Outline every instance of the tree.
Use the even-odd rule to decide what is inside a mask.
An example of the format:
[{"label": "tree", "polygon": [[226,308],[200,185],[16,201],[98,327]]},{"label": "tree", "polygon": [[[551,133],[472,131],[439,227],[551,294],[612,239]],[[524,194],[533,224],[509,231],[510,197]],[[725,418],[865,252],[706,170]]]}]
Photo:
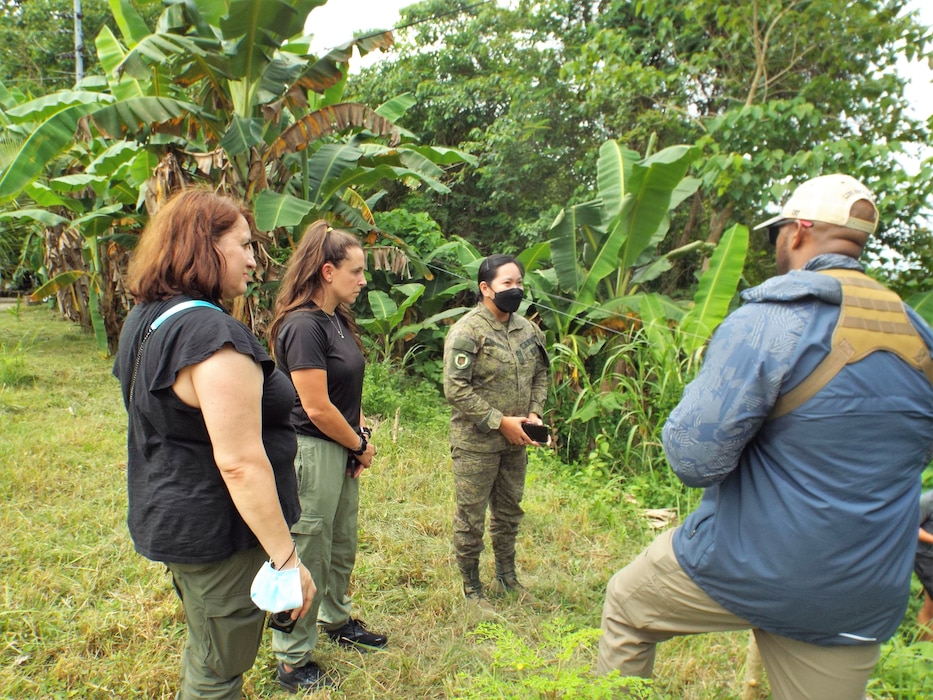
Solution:
[{"label": "tree", "polygon": [[[657,132],[662,143],[668,138],[700,143],[705,151],[698,168],[704,184],[694,205],[701,214],[686,221],[677,245],[699,236],[715,242],[730,219],[745,222],[760,220],[762,206],[783,197],[794,182],[822,172],[845,171],[865,181],[880,194],[886,227],[878,241],[909,256],[918,242],[912,238],[913,223],[929,199],[929,186],[919,189],[900,164],[901,153],[911,145],[928,141],[926,126],[908,117],[897,62],[899,56],[922,57],[930,54],[926,32],[906,10],[907,0],[886,0],[840,4],[830,0],[781,2],[770,0],[729,3],[696,0],[692,2],[616,3],[598,18],[599,28],[577,63],[568,66],[568,72],[594,87],[587,105],[595,115],[608,115],[612,128],[638,142]],[[602,107],[618,103],[618,94],[633,94],[653,107],[636,112]],[[587,68],[597,57],[603,60],[605,80],[590,80]],[[752,281],[770,271],[750,269]]]},{"label": "tree", "polygon": [[[74,86],[76,81],[75,62],[74,0],[8,0],[0,5],[0,82],[29,94],[39,95]],[[83,34],[87,38],[84,54],[86,74],[101,74],[91,39],[106,25],[116,29],[106,0],[82,0],[82,18]],[[140,11],[147,21],[155,20],[161,10],[160,3],[149,0],[142,0]]]},{"label": "tree", "polygon": [[[466,150],[478,158],[477,168],[462,171],[450,195],[431,203],[396,189],[384,203],[388,207],[402,205],[427,211],[448,231],[482,243],[487,250],[515,250],[537,241],[560,206],[588,184],[582,164],[607,135],[590,133],[579,117],[580,102],[560,77],[565,43],[579,42],[584,36],[585,20],[574,15],[584,3],[566,3],[572,7],[568,17],[530,11],[527,2],[516,9],[501,8],[494,3],[472,5],[455,14],[441,0],[429,0],[403,9],[402,24],[418,23],[400,33],[393,59],[382,62],[352,78],[349,90],[363,101],[379,102],[394,93],[411,92],[418,101],[409,118],[421,139]],[[589,184],[596,170],[590,170]]]},{"label": "tree", "polygon": [[[558,203],[578,198],[593,182],[596,164],[588,154],[609,137],[641,153],[678,143],[698,144],[702,152],[694,167],[703,184],[688,207],[675,216],[667,249],[679,248],[693,240],[716,241],[730,222],[750,223],[761,219],[763,205],[782,199],[794,182],[824,172],[845,171],[863,180],[880,194],[885,227],[876,243],[894,250],[916,269],[928,261],[929,233],[919,214],[927,210],[933,179],[909,176],[900,162],[904,152],[929,140],[927,126],[908,118],[897,57],[931,58],[928,32],[907,9],[907,0],[869,0],[840,4],[834,0],[662,1],[525,0],[512,10],[485,4],[452,16],[433,1],[411,6],[402,21],[424,21],[401,34],[396,58],[363,74],[353,85],[360,95],[376,96],[380,90],[410,90],[418,96],[421,137],[469,149],[480,159],[476,173],[466,174],[454,196],[429,206],[407,197],[406,205],[426,208],[447,228],[460,232],[489,251],[505,246],[518,250],[542,234]],[[672,293],[690,289],[703,261],[686,256],[657,286]],[[755,282],[770,273],[761,237],[753,239],[748,279]]]}]

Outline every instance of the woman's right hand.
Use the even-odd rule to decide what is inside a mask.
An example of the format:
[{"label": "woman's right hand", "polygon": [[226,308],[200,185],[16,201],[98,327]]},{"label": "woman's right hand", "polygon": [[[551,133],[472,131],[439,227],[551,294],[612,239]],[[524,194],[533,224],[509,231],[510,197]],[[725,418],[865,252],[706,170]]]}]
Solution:
[{"label": "woman's right hand", "polygon": [[310,608],[317,589],[310,572],[304,564],[299,563],[299,569],[303,599],[303,603],[301,608],[292,611],[292,619],[303,618],[307,613]]},{"label": "woman's right hand", "polygon": [[510,443],[514,445],[529,445],[533,443],[522,428],[522,424],[528,420],[525,416],[503,416],[500,424],[499,431],[506,439]]},{"label": "woman's right hand", "polygon": [[364,468],[368,468],[371,466],[372,460],[376,453],[376,449],[372,442],[368,442],[366,448],[362,454],[358,455],[354,454],[356,461]]}]

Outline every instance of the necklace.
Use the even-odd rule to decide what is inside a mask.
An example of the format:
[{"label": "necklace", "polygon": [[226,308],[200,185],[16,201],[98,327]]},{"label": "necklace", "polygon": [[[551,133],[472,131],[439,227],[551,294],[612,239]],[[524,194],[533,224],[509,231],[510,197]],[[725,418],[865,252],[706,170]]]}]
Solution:
[{"label": "necklace", "polygon": [[321,309],[322,313],[327,317],[331,324],[334,328],[341,339],[344,339],[344,334],[340,324],[338,320],[336,320],[336,313],[332,314],[334,315],[327,314],[327,312]]}]

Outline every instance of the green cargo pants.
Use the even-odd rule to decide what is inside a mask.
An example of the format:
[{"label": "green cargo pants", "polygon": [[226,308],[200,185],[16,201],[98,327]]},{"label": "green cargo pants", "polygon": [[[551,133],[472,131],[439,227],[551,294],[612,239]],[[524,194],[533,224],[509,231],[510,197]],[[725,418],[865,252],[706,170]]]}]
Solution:
[{"label": "green cargo pants", "polygon": [[331,441],[299,435],[295,465],[302,516],[291,528],[301,562],[308,568],[318,589],[308,614],[298,621],[290,634],[273,631],[272,647],[278,660],[294,667],[301,667],[311,660],[311,654],[318,641],[318,621],[327,629],[338,629],[348,622],[351,605],[347,592],[357,553],[359,498],[359,480],[346,476],[347,448]]},{"label": "green cargo pants", "polygon": [[265,552],[259,546],[235,554],[222,562],[206,564],[167,563],[177,593],[182,602],[188,629],[188,636],[182,653],[180,687],[176,700],[238,700],[241,696],[242,674],[252,667],[261,641],[265,614],[255,606],[250,597],[250,584],[266,559]]}]

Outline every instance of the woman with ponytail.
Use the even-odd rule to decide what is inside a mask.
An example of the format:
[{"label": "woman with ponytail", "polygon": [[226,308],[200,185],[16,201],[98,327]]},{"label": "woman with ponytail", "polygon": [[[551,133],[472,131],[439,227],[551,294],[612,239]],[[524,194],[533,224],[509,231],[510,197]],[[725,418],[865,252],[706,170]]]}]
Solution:
[{"label": "woman with ponytail", "polygon": [[333,641],[344,647],[379,648],[386,645],[388,637],[368,631],[362,622],[350,616],[351,600],[346,593],[356,557],[360,473],[370,466],[376,452],[362,412],[364,358],[358,330],[349,309],[365,285],[365,257],[359,240],[348,232],[332,228],[327,221],[319,220],[309,226],[291,257],[281,283],[269,332],[270,345],[279,368],[289,375],[297,391],[291,419],[298,435],[298,451],[295,462],[302,516],[291,528],[301,560],[306,563],[319,587],[307,617],[299,620],[292,632],[273,631],[273,648],[278,660],[277,676],[281,687],[295,693],[333,685],[311,658],[318,637],[317,624],[321,625]]}]

